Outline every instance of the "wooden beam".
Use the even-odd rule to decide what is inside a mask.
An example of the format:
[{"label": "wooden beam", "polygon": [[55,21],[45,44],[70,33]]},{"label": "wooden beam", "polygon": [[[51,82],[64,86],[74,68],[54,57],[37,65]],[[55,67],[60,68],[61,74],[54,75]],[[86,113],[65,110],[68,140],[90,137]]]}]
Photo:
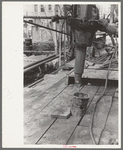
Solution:
[{"label": "wooden beam", "polygon": [[[95,79],[106,79],[107,71],[108,70],[102,70],[88,69],[84,69],[84,72],[82,78],[86,78],[90,79],[88,78]],[[111,71],[109,74],[109,75],[108,79],[111,80],[118,80],[118,71]],[[69,77],[73,77],[74,79],[74,72],[72,72],[69,76]]]}]

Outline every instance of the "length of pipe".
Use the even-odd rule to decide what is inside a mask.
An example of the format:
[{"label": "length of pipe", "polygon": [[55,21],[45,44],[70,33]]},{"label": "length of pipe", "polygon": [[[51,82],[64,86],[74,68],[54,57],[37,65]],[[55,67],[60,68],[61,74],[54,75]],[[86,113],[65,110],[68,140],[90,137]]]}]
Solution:
[{"label": "length of pipe", "polygon": [[[51,19],[55,16],[25,16],[22,18],[26,18],[39,19]],[[68,17],[64,17],[63,16],[59,17],[59,19],[66,19]]]},{"label": "length of pipe", "polygon": [[23,20],[25,23],[28,23],[39,27],[47,29],[53,31],[64,34],[71,36],[67,33],[64,33],[60,31],[50,28],[44,26],[34,23],[33,23],[29,21]]}]

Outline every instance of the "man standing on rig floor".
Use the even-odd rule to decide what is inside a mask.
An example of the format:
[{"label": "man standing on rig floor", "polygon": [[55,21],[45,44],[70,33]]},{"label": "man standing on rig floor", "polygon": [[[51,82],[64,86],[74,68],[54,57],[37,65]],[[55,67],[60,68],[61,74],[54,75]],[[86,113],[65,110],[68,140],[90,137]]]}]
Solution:
[{"label": "man standing on rig floor", "polygon": [[114,34],[117,32],[117,28],[111,25],[109,25],[107,20],[105,19],[99,19],[99,12],[96,6],[97,5],[73,5],[73,14],[74,14],[73,18],[69,19],[68,20],[69,25],[74,29],[75,53],[75,64],[74,68],[75,78],[75,84],[76,84],[80,87],[82,84],[81,78],[84,71],[84,66],[85,62],[86,52],[87,47],[90,47],[92,44],[93,39],[96,32],[98,30],[106,32],[110,35]]}]

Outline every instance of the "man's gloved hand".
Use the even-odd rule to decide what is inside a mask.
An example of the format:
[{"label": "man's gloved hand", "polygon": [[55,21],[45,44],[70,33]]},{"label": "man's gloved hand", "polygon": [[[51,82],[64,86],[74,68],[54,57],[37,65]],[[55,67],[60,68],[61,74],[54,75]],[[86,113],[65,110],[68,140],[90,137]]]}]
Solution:
[{"label": "man's gloved hand", "polygon": [[98,22],[99,26],[99,30],[107,32],[109,35],[116,34],[117,35],[118,34],[116,25],[112,24],[108,24],[108,21],[105,19],[100,19]]},{"label": "man's gloved hand", "polygon": [[55,16],[53,16],[51,20],[53,22],[58,22],[59,24],[59,16],[57,15]]},{"label": "man's gloved hand", "polygon": [[100,27],[105,28],[108,26],[108,21],[105,19],[100,19],[99,18],[98,23],[100,26]]},{"label": "man's gloved hand", "polygon": [[106,28],[106,32],[110,35],[115,34],[117,37],[118,35],[118,29],[116,25],[114,24],[109,24]]}]

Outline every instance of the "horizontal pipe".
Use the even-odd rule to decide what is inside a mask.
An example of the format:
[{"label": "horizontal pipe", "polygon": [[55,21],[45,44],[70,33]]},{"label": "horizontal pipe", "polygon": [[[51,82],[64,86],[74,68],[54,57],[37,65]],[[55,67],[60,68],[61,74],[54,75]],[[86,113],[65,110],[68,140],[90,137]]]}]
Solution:
[{"label": "horizontal pipe", "polygon": [[52,55],[41,60],[35,62],[24,67],[24,69],[25,69],[32,66],[41,62],[46,61],[46,60],[56,56],[54,53],[53,55]]},{"label": "horizontal pipe", "polygon": [[24,51],[24,53],[51,53],[49,52],[54,53],[56,52],[54,51],[33,51],[29,50],[31,51]]},{"label": "horizontal pipe", "polygon": [[53,31],[64,34],[71,36],[67,33],[64,33],[60,31],[50,28],[44,26],[34,23],[33,23],[29,21],[23,20],[25,23],[28,23],[39,27],[47,29]]},{"label": "horizontal pipe", "polygon": [[[22,18],[26,18],[39,19],[51,19],[55,16],[25,16]],[[66,19],[68,17],[59,17],[59,19]]]},{"label": "horizontal pipe", "polygon": [[48,59],[39,63],[25,69],[24,68],[24,73],[25,73],[30,70],[35,68],[41,65],[53,60],[59,57],[60,56],[55,56],[55,57]]}]

